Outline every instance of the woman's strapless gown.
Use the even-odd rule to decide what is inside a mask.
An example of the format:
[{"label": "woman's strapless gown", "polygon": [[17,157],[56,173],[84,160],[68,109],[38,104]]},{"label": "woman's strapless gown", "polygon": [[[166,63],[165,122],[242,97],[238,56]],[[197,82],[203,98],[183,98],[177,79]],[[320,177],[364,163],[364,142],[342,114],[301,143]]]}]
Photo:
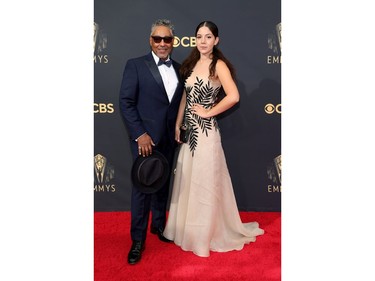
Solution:
[{"label": "woman's strapless gown", "polygon": [[209,257],[210,251],[223,252],[234,250],[240,250],[247,244],[256,240],[256,236],[264,234],[264,230],[260,229],[257,222],[242,223],[239,214],[230,176],[221,142],[221,138],[217,121],[215,117],[205,119],[191,113],[190,108],[195,103],[201,104],[208,108],[212,107],[216,100],[221,88],[220,82],[215,80],[201,79],[193,74],[186,80],[185,87],[187,97],[186,120],[192,128],[188,143],[181,144],[176,164],[171,201],[168,219],[164,233],[165,237],[169,239],[186,251],[191,251],[202,257]]}]

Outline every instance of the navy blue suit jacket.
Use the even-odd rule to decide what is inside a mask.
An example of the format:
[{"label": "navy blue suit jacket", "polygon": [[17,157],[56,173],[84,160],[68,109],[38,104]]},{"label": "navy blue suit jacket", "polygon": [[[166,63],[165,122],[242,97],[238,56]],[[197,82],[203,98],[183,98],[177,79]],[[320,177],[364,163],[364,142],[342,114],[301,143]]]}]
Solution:
[{"label": "navy blue suit jacket", "polygon": [[[179,82],[171,102],[169,102],[167,94],[163,84],[162,78],[156,65],[151,52],[145,56],[128,60],[125,67],[120,92],[120,108],[127,127],[130,139],[134,140],[146,132],[150,135],[157,147],[159,142],[166,134],[172,144],[174,144],[175,128],[175,124],[178,110],[183,90],[183,84],[178,75],[180,64],[172,60]],[[137,150],[136,143],[132,142],[133,157],[137,155]]]}]

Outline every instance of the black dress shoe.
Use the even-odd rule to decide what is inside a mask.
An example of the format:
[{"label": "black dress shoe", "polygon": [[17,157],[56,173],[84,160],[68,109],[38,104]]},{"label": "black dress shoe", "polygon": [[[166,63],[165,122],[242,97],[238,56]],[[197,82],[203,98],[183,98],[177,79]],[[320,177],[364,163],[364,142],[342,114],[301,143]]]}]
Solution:
[{"label": "black dress shoe", "polygon": [[128,263],[132,265],[135,264],[140,261],[142,252],[144,251],[145,247],[145,243],[141,241],[133,241],[131,248],[128,255]]},{"label": "black dress shoe", "polygon": [[150,231],[153,234],[157,234],[159,239],[160,240],[164,242],[169,243],[173,242],[173,241],[168,239],[165,237],[164,237],[163,233],[164,229],[162,228],[158,228],[151,226]]}]

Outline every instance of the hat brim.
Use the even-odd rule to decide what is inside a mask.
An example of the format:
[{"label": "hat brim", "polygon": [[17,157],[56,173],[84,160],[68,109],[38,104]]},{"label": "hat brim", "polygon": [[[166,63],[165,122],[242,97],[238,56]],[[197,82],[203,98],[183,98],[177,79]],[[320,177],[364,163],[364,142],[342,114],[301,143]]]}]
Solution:
[{"label": "hat brim", "polygon": [[[164,155],[157,151],[153,150],[152,154],[148,156],[144,157],[140,155],[136,158],[133,164],[131,172],[131,177],[133,185],[139,190],[144,193],[150,194],[159,191],[166,183],[169,177],[170,172],[170,168],[167,160]],[[157,176],[156,180],[151,183],[153,184],[145,184],[139,176],[140,169],[143,169],[143,167],[148,167],[146,161],[156,161],[157,160],[159,165],[160,163],[162,167],[160,175],[155,175]],[[148,171],[149,173],[154,171]]]}]

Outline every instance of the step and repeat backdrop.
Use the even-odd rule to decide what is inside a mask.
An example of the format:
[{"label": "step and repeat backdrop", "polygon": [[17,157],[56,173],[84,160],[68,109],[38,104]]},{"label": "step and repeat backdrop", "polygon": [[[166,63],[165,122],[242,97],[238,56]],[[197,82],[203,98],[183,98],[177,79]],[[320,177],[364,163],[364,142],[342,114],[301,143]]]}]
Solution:
[{"label": "step and repeat backdrop", "polygon": [[218,118],[222,136],[222,141],[238,205],[239,211],[281,211],[281,46],[281,0],[219,0],[215,1],[201,0],[178,1],[174,0],[94,0],[94,152],[94,211],[130,211],[131,180],[130,175],[132,159],[129,147],[129,138],[121,117],[118,101],[123,70],[127,59],[144,55],[150,51],[149,42],[150,28],[155,19],[165,18],[170,19],[175,26],[175,39],[172,57],[181,63],[195,45],[194,29],[201,21],[210,20],[218,24],[220,41],[219,47],[236,68],[238,86],[241,97],[240,103]]}]

